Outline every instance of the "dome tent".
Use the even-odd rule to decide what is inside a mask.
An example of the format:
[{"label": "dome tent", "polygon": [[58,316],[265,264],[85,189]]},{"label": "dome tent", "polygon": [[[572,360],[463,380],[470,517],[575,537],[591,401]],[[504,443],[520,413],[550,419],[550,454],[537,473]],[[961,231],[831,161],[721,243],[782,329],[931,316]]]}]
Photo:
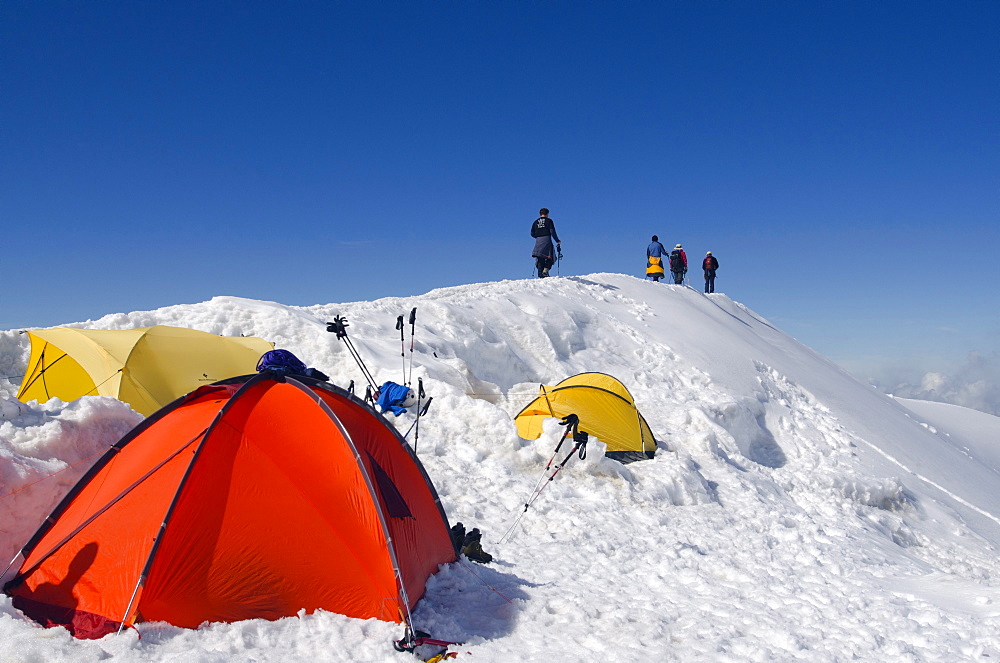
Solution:
[{"label": "dome tent", "polygon": [[597,438],[607,446],[607,457],[624,462],[653,458],[656,448],[656,442],[649,426],[634,404],[634,399],[622,383],[612,376],[595,372],[587,372],[570,377],[553,386],[540,385],[539,395],[514,418],[520,437],[530,440],[537,439],[542,433],[542,422],[548,417],[562,418],[575,413],[579,418],[579,429]]},{"label": "dome tent", "polygon": [[423,594],[427,578],[442,564],[456,560],[447,520],[435,490],[417,458],[398,432],[364,403],[343,389],[305,377],[287,377],[268,371],[201,388],[153,414],[113,446],[75,486],[21,551],[21,569],[4,588],[16,607],[43,625],[65,625],[78,637],[98,637],[141,621],[162,621],[191,629],[205,622],[278,618],[321,609],[350,616],[409,623],[409,612]]},{"label": "dome tent", "polygon": [[31,339],[31,355],[17,398],[25,402],[35,399],[43,402],[55,397],[68,402],[86,395],[106,395],[124,401],[139,413],[148,416],[161,407],[201,386],[253,372],[261,355],[274,348],[274,344],[256,337],[225,337],[192,329],[167,326],[153,326],[126,330],[98,330],[61,327],[26,332]]}]

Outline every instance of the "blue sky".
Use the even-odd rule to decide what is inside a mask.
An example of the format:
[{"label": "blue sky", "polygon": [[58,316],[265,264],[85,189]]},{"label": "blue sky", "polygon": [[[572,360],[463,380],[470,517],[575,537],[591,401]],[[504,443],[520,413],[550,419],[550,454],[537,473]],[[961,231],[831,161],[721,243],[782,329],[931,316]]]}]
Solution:
[{"label": "blue sky", "polygon": [[997,252],[1000,184],[1000,2],[922,2],[60,2],[5,0],[0,6],[0,199],[8,285],[0,291],[0,328],[47,326],[228,295],[303,305],[417,294],[436,287],[531,276],[529,225],[542,205],[550,208],[564,242],[563,275],[608,271],[642,275],[649,235],[684,245],[695,260],[711,249],[721,262],[717,289],[748,305],[803,342],[860,373],[886,363],[925,370],[1000,349]]}]

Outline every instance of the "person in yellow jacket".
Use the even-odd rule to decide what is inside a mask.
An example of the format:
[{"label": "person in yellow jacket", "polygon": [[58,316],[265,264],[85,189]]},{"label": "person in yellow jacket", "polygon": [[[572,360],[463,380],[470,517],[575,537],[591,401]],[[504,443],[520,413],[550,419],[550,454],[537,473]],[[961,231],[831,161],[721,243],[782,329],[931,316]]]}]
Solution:
[{"label": "person in yellow jacket", "polygon": [[666,250],[658,240],[657,235],[653,235],[652,240],[647,249],[647,259],[646,276],[657,282],[665,276],[663,264],[663,258],[666,254]]}]

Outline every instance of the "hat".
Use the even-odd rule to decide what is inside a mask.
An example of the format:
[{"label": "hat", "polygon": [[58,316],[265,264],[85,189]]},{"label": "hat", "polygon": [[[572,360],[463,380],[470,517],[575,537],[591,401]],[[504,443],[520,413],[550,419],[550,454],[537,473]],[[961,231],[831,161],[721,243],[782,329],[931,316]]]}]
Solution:
[{"label": "hat", "polygon": [[707,255],[709,256],[713,254],[712,253],[711,251],[707,251],[706,254]]},{"label": "hat", "polygon": [[679,243],[674,247],[677,249],[682,249],[682,245]]}]

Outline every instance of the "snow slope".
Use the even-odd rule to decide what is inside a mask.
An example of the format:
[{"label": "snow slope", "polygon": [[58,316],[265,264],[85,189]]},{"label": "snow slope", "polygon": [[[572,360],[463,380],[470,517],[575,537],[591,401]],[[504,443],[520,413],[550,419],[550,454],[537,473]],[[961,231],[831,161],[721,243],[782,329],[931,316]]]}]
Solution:
[{"label": "snow slope", "polygon": [[[354,345],[379,382],[422,378],[433,403],[413,442],[452,519],[484,530],[484,548],[497,558],[489,567],[461,561],[436,573],[415,613],[416,625],[439,638],[465,641],[459,656],[470,660],[787,661],[979,661],[1000,658],[1000,485],[995,454],[974,453],[997,428],[972,421],[951,438],[912,404],[881,395],[730,298],[614,274],[489,283],[435,290],[419,297],[299,307],[233,297],[111,316],[78,325],[113,330],[161,323],[266,338],[327,373],[341,386],[365,381],[345,345],[325,330],[325,322],[343,314]],[[402,634],[397,625],[321,613],[282,620],[207,625],[194,632],[151,623],[132,633],[85,643],[25,621],[4,596],[0,601],[0,660],[237,661],[401,661],[389,642]],[[74,403],[34,404],[0,424],[0,553],[10,559],[91,458],[138,421],[138,415],[112,399],[89,397]],[[609,372],[626,384],[661,444],[656,459],[624,466],[602,457],[595,439],[585,460],[573,459],[525,514],[523,506],[562,431],[554,422],[538,441],[520,440],[511,418],[545,385],[583,371]],[[13,331],[0,333],[0,375],[19,376],[28,357],[27,339]],[[412,355],[408,325],[402,343],[395,319],[418,308]],[[408,413],[395,422],[405,432],[413,421]],[[15,378],[0,393],[16,393]]]},{"label": "snow slope", "polygon": [[972,457],[1000,476],[1000,417],[962,406],[944,403],[895,397],[895,400],[904,406],[918,423],[940,437],[943,441],[956,447],[964,454]]}]

